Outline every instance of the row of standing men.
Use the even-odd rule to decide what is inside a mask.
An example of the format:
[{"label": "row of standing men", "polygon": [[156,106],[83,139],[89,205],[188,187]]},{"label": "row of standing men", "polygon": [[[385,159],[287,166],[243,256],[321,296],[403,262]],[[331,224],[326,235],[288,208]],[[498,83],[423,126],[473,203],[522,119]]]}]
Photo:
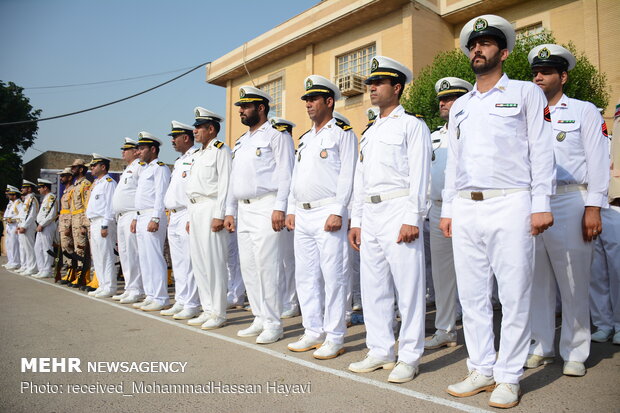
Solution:
[{"label": "row of standing men", "polygon": [[[248,129],[231,149],[217,138],[223,117],[201,107],[194,108],[194,127],[172,121],[172,145],[181,153],[172,172],[157,158],[162,141],[146,131],[140,133],[137,143],[126,137],[122,156],[129,164],[117,184],[108,174],[110,159],[94,154],[90,166],[95,178],[84,213],[90,230],[91,249],[99,286],[91,295],[108,298],[117,292],[113,250],[117,238],[126,291],[114,298],[145,311],[158,311],[209,330],[225,326],[227,305],[241,303],[241,296],[227,301],[231,256],[237,245],[241,273],[254,319],[250,326],[238,332],[239,337],[255,337],[258,344],[272,343],[282,338],[282,285],[293,280],[303,316],[304,336],[287,347],[296,352],[313,350],[316,359],[330,359],[342,354],[351,299],[350,254],[360,253],[361,300],[365,310],[368,356],[348,368],[360,374],[382,368],[391,370],[387,381],[401,383],[414,379],[423,350],[456,345],[456,296],[462,306],[469,375],[461,382],[448,386],[447,393],[460,398],[491,390],[490,406],[507,408],[519,404],[522,368],[535,368],[554,361],[556,285],[560,293],[562,308],[561,353],[564,375],[583,376],[592,338],[607,341],[615,328],[614,344],[618,342],[618,193],[609,196],[609,145],[604,122],[594,105],[566,97],[561,90],[576,60],[569,51],[558,45],[541,45],[529,52],[533,83],[510,80],[501,69],[515,42],[512,25],[499,16],[486,15],[471,20],[461,31],[461,46],[476,76],[476,86],[455,77],[442,78],[435,84],[441,116],[449,122],[431,135],[424,122],[398,104],[405,85],[412,80],[412,71],[391,58],[375,56],[368,79],[371,102],[378,108],[359,142],[347,122],[333,116],[334,104],[341,96],[337,85],[320,75],[307,76],[302,98],[314,127],[301,136],[296,151],[290,135],[293,123],[279,119],[268,122],[270,95],[254,87],[242,85],[237,103],[241,121]],[[420,234],[427,211],[428,183],[430,187],[430,237],[437,310],[435,335],[424,342],[425,296],[424,246]],[[499,353],[494,346],[491,293],[496,278],[503,315]],[[167,231],[175,280],[175,305],[170,307],[163,247]],[[591,294],[594,323],[599,329],[591,338],[588,303],[593,241],[601,257],[595,265],[597,280]],[[395,304],[401,321],[396,355]],[[79,193],[80,175],[68,196],[71,202]]]}]

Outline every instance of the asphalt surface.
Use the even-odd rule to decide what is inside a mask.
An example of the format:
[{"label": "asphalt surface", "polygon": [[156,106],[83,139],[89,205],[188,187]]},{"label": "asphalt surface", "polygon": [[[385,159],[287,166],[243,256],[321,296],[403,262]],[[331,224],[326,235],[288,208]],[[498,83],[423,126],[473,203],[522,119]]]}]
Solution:
[{"label": "asphalt surface", "polygon": [[[230,310],[228,327],[207,332],[170,318],[140,311],[108,299],[96,299],[48,280],[40,280],[14,274],[2,269],[0,275],[3,298],[0,302],[0,328],[2,348],[0,355],[0,412],[299,412],[403,412],[498,411],[488,406],[489,392],[458,400],[444,392],[447,385],[461,380],[466,374],[466,352],[460,327],[458,347],[427,351],[421,360],[419,376],[409,383],[399,385],[387,383],[388,372],[381,370],[365,374],[350,373],[346,368],[349,363],[360,360],[366,355],[364,326],[358,325],[349,328],[345,343],[347,352],[334,360],[315,360],[310,353],[292,353],[285,348],[303,333],[300,317],[285,320],[285,339],[271,345],[257,345],[252,338],[238,338],[235,332],[251,323],[251,314],[242,310]],[[561,360],[543,368],[526,371],[521,386],[524,395],[519,405],[510,412],[620,412],[620,346],[593,343],[585,378],[563,377]],[[42,372],[22,371],[22,360],[32,358],[79,358],[81,372]],[[183,372],[146,372],[138,370],[123,372],[89,371],[89,363],[100,362],[105,366],[112,361],[125,362],[125,367],[136,369],[144,368],[144,362],[170,362],[171,368],[179,369],[184,362]],[[432,335],[434,312],[429,309],[426,327],[427,335]],[[501,312],[495,312],[496,329],[501,321]]]}]

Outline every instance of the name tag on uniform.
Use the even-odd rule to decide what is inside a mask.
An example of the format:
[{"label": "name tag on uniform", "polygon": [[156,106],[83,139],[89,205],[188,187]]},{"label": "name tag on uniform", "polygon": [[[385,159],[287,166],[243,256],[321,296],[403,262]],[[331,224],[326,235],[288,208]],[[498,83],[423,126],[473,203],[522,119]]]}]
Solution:
[{"label": "name tag on uniform", "polygon": [[496,103],[495,106],[497,108],[517,108],[518,106],[518,104],[514,103]]}]

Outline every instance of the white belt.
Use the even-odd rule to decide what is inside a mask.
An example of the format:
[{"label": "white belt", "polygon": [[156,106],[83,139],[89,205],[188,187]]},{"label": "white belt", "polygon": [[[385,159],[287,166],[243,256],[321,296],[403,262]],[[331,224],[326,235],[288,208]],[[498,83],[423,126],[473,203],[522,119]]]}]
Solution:
[{"label": "white belt", "polygon": [[332,204],[336,203],[336,198],[331,197],[333,198],[328,198],[311,202],[301,202],[297,204],[298,208],[307,210],[317,208],[323,206]]},{"label": "white belt", "polygon": [[398,190],[386,193],[373,195],[371,196],[367,196],[365,200],[366,203],[380,203],[385,201],[394,199],[402,197],[408,196],[410,192],[409,189],[401,189],[403,190]]},{"label": "white belt", "polygon": [[203,202],[210,199],[214,199],[216,198],[199,195],[195,197],[189,197],[189,199],[190,203],[194,204]]},{"label": "white belt", "polygon": [[[168,209],[169,212],[174,213],[182,212],[182,211],[186,210],[186,207],[182,206],[181,207],[172,209]],[[191,198],[190,201],[191,203]],[[193,203],[195,203],[194,201]]]},{"label": "white belt", "polygon": [[265,198],[273,196],[275,197],[276,196],[276,192],[272,192],[264,194],[252,199],[240,199],[239,202],[246,204],[248,204],[256,202]]},{"label": "white belt", "polygon": [[556,194],[560,194],[565,193],[579,191],[586,191],[588,187],[587,184],[570,184],[566,185],[556,186]]},{"label": "white belt", "polygon": [[138,216],[143,215],[145,215],[149,213],[151,213],[155,210],[152,208],[148,209],[145,209],[136,211],[136,212]]},{"label": "white belt", "polygon": [[116,215],[116,219],[118,220],[121,217],[131,213],[135,213],[137,211],[133,210],[131,210],[127,211],[121,212]]},{"label": "white belt", "polygon": [[470,199],[476,201],[480,201],[501,196],[505,196],[511,194],[524,191],[529,191],[529,188],[514,188],[510,189],[497,189],[477,191],[459,191],[458,193],[459,197],[466,199]]}]

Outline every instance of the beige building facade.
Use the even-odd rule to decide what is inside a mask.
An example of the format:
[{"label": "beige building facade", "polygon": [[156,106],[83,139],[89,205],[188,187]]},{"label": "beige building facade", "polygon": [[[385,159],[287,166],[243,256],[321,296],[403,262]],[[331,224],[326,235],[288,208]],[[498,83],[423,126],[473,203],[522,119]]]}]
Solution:
[{"label": "beige building facade", "polygon": [[296,139],[311,127],[301,96],[304,91],[304,78],[311,74],[324,75],[339,85],[345,97],[336,103],[336,110],[348,118],[358,135],[367,124],[366,109],[371,106],[369,94],[362,82],[369,72],[372,56],[384,55],[395,59],[412,68],[415,76],[425,66],[429,65],[437,53],[458,47],[458,38],[463,25],[473,17],[483,14],[498,14],[512,22],[518,33],[530,35],[545,29],[552,31],[559,43],[573,42],[579,51],[584,51],[591,62],[606,74],[611,95],[609,105],[603,114],[609,126],[613,123],[614,106],[620,94],[620,58],[616,42],[620,37],[620,1],[616,0],[325,0],[214,61],[207,66],[207,82],[226,88],[226,141],[231,146],[247,129],[240,121],[234,102],[238,99],[240,85],[254,84],[274,96],[270,116],[281,116],[298,124],[293,134]]}]

